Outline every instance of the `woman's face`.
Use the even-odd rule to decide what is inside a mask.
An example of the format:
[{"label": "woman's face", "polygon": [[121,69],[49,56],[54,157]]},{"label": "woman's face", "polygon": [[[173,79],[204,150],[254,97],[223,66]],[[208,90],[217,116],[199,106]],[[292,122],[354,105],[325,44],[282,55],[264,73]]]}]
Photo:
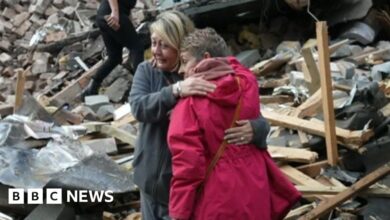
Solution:
[{"label": "woman's face", "polygon": [[178,63],[178,51],[162,40],[157,34],[153,33],[152,32],[151,39],[151,50],[154,58],[156,62],[157,68],[158,68],[164,71],[171,71],[175,68]]},{"label": "woman's face", "polygon": [[199,63],[195,56],[188,52],[181,52],[181,58],[182,62],[181,65],[180,72],[184,72],[185,77],[186,77],[190,76],[193,72],[193,68]]}]

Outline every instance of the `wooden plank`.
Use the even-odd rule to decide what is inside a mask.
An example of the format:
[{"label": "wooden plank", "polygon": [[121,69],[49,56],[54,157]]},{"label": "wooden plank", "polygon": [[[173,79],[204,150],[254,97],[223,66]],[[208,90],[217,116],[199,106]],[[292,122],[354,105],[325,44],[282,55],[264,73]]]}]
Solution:
[{"label": "wooden plank", "polygon": [[357,65],[361,65],[365,63],[368,58],[374,56],[378,56],[389,51],[390,49],[390,48],[384,48],[379,50],[375,49],[372,49],[365,52],[363,54],[353,58],[357,64]]},{"label": "wooden plank", "polygon": [[306,205],[300,206],[300,207],[290,211],[286,217],[285,216],[284,220],[295,220],[299,217],[313,209],[316,205],[315,203],[311,203]]},{"label": "wooden plank", "polygon": [[121,129],[108,125],[103,125],[100,132],[112,137],[114,137],[119,140],[132,146],[133,147],[135,147],[136,141],[136,136],[129,133]]},{"label": "wooden plank", "polygon": [[311,186],[297,185],[296,187],[298,191],[300,191],[303,195],[304,196],[312,194],[325,195],[334,195],[345,190],[347,188],[345,187],[326,186],[319,187],[321,186]]},{"label": "wooden plank", "polygon": [[371,197],[390,198],[390,188],[370,188],[360,193],[364,196]]},{"label": "wooden plank", "polygon": [[[295,65],[299,71],[300,70],[301,70],[304,65],[303,64],[304,60],[305,61],[303,57],[300,57],[296,59],[289,62],[288,65]],[[331,54],[341,46],[347,43],[346,40],[342,40],[344,41],[338,42],[329,46],[329,50]],[[313,56],[314,60],[317,60],[318,56],[319,55],[315,53]],[[308,48],[312,47],[310,44],[309,46],[305,46],[304,48]],[[350,59],[353,59],[355,57],[350,57]],[[373,51],[372,49],[370,52]]]},{"label": "wooden plank", "polygon": [[283,77],[279,79],[275,78],[269,78],[265,80],[260,81],[259,83],[259,87],[262,88],[274,88],[289,84],[290,80],[288,76],[283,76]]},{"label": "wooden plank", "polygon": [[[315,180],[301,172],[294,168],[288,165],[284,165],[280,167],[281,171],[286,175],[288,179],[296,185],[313,186],[324,187],[324,185]],[[326,199],[326,197],[319,195],[315,195],[315,197],[321,200]]]},{"label": "wooden plank", "polygon": [[328,42],[328,33],[327,26],[326,22],[317,22],[316,24],[317,40],[319,57],[319,61],[321,84],[321,89],[323,104],[323,110],[325,125],[325,135],[327,151],[327,157],[329,164],[333,166],[337,164],[338,160],[338,152],[336,136],[335,125],[335,120],[333,103],[332,82],[330,68],[330,60]]},{"label": "wooden plank", "polygon": [[314,163],[303,165],[295,168],[302,172],[311,177],[314,178],[319,175],[320,175],[322,169],[327,167],[328,165],[328,164],[327,160],[322,160],[324,161],[319,161]]},{"label": "wooden plank", "polygon": [[298,219],[301,220],[317,219],[325,215],[334,208],[338,205],[344,202],[357,194],[361,191],[367,188],[374,183],[384,176],[390,173],[390,161],[384,165],[361,179],[350,187],[339,193],[332,198],[331,198],[326,201],[321,202],[318,206],[308,213]]},{"label": "wooden plank", "polygon": [[123,142],[128,144],[133,147],[135,146],[136,140],[136,136],[125,131],[119,128],[117,128],[107,123],[101,122],[93,122],[89,123],[80,124],[86,128],[87,128],[88,132],[99,132],[106,135],[110,137],[113,137]]},{"label": "wooden plank", "polygon": [[[262,109],[262,115],[273,125],[297,130],[301,130],[311,134],[314,134],[320,136],[325,137],[325,131],[323,122],[314,122],[290,116],[280,114]],[[336,132],[337,140],[341,143],[350,148],[355,150],[369,140],[373,135],[373,131],[369,129],[362,131],[352,131],[340,128],[336,128]]]},{"label": "wooden plank", "polygon": [[271,157],[277,160],[281,161],[292,162],[307,163],[311,163],[315,161],[318,157],[318,153],[310,151],[305,149],[301,149],[290,147],[269,146],[268,147],[268,152],[270,153]]},{"label": "wooden plank", "polygon": [[324,187],[324,185],[315,180],[303,173],[289,165],[284,165],[279,168],[282,170],[282,171],[288,178],[291,181],[295,184],[298,185],[311,186],[315,186]]},{"label": "wooden plank", "polygon": [[348,39],[343,39],[345,40],[342,40],[333,44],[330,46],[329,47],[329,53],[332,54],[340,48],[346,44],[348,44],[352,41]]},{"label": "wooden plank", "polygon": [[125,116],[115,121],[114,121],[111,123],[113,127],[117,127],[117,128],[122,126],[126,124],[131,124],[137,121],[133,115],[129,114]]},{"label": "wooden plank", "polygon": [[101,61],[100,61],[93,66],[75,81],[70,84],[61,91],[49,99],[50,103],[50,104],[58,107],[65,103],[74,103],[77,99],[76,97],[80,95],[83,90],[83,88],[87,86],[88,83],[91,78],[101,66],[103,62]]},{"label": "wooden plank", "polygon": [[310,94],[312,94],[320,88],[320,73],[315,60],[312,53],[312,48],[303,48],[302,51],[302,56],[304,57],[305,63],[303,66],[303,71],[310,75],[310,82],[307,84],[309,89]]},{"label": "wooden plank", "polygon": [[[326,186],[322,187],[316,186],[309,186],[297,185],[296,187],[303,195],[303,197],[313,195],[335,195],[347,189],[347,187],[331,186]],[[377,197],[386,198],[390,198],[390,189],[388,188],[370,188],[368,189],[360,192],[359,194],[364,195],[362,196]]]},{"label": "wooden plank", "polygon": [[261,97],[260,95],[260,100],[261,104],[267,104],[274,103],[283,104],[287,102],[292,102],[294,101],[294,97],[287,95],[262,95]]},{"label": "wooden plank", "polygon": [[14,109],[14,113],[20,108],[23,102],[24,92],[25,79],[25,75],[26,71],[18,71],[17,76],[17,81],[15,97]]},{"label": "wooden plank", "polygon": [[[295,116],[299,118],[303,118],[309,116],[313,116],[317,113],[318,109],[320,109],[322,97],[321,96],[321,91],[319,88],[315,93],[310,96],[306,101],[296,108],[292,114],[292,116]],[[302,131],[298,130],[298,134],[301,142],[303,146],[304,146],[309,143],[309,138],[308,140],[307,134]]]},{"label": "wooden plank", "polygon": [[349,93],[352,89],[353,88],[347,85],[336,84],[332,87],[334,87],[334,89],[343,91]]}]

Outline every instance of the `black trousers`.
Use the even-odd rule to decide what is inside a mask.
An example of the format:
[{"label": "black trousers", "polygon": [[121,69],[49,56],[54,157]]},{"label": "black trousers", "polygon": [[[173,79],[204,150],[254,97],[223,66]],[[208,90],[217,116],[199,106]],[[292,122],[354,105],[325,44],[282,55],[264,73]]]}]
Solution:
[{"label": "black trousers", "polygon": [[133,69],[136,70],[137,66],[143,61],[144,57],[144,48],[140,39],[136,32],[134,27],[129,18],[127,14],[120,14],[119,18],[120,28],[118,31],[114,31],[107,23],[103,16],[98,15],[96,20],[97,24],[100,29],[107,51],[108,58],[97,71],[93,78],[96,84],[100,85],[104,79],[117,65],[122,63],[122,51],[125,46],[130,52],[130,58],[132,63]]},{"label": "black trousers", "polygon": [[141,209],[142,219],[145,220],[170,220],[168,208],[166,205],[162,204],[155,200],[147,194],[140,190],[141,196]]}]

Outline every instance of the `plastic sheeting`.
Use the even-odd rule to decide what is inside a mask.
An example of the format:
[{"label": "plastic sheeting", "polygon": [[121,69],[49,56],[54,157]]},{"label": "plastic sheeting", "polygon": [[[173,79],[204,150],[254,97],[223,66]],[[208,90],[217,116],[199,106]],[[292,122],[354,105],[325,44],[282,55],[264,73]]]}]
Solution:
[{"label": "plastic sheeting", "polygon": [[116,193],[120,193],[133,191],[137,188],[133,182],[131,173],[127,171],[120,169],[118,165],[106,155],[100,154],[96,154],[87,158],[80,163],[63,172],[58,173],[50,182],[47,186],[52,187],[58,187],[72,189],[86,189],[98,191],[110,190]]},{"label": "plastic sheeting", "polygon": [[63,139],[50,141],[47,146],[39,150],[35,149],[19,149],[7,146],[0,147],[0,182],[4,184],[19,188],[43,188],[49,180],[56,174],[65,170],[77,164],[82,160],[92,155],[92,150],[78,142],[64,138]]},{"label": "plastic sheeting", "polygon": [[[106,155],[94,154],[92,150],[86,145],[75,139],[77,136],[72,133],[72,129],[65,129],[43,121],[29,121],[27,117],[21,116],[13,115],[0,122],[0,183],[18,188],[43,188],[50,182],[50,187],[58,187],[76,189],[101,190],[111,190],[115,193],[122,193],[131,191],[136,189],[130,173],[121,169],[115,162]],[[38,139],[51,139],[47,145],[40,149],[28,149],[28,147],[17,148],[18,143],[22,142],[27,138],[32,137]]]}]

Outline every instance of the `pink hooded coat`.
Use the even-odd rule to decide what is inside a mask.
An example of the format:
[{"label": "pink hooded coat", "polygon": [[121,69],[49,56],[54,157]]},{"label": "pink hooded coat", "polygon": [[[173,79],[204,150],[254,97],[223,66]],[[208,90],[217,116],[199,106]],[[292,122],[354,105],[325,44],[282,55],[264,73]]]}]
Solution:
[{"label": "pink hooded coat", "polygon": [[[228,145],[224,153],[214,168],[209,178],[205,180],[206,171],[209,164],[223,140],[224,132],[230,126],[240,96],[243,96],[240,114],[240,119],[250,119],[257,118],[260,113],[260,107],[257,81],[251,72],[240,64],[235,58],[229,57],[225,62],[203,61],[196,66],[207,67],[209,71],[199,70],[207,74],[207,79],[217,85],[217,89],[206,97],[194,96],[180,100],[172,112],[170,125],[168,133],[168,142],[172,156],[173,175],[170,194],[169,211],[171,217],[182,219],[211,220],[255,220],[282,219],[287,213],[293,204],[300,198],[300,194],[281,172],[272,160],[266,150],[261,150],[250,144],[238,146]],[[235,76],[239,77],[242,90],[240,92]],[[197,189],[204,182],[203,190],[197,194]],[[210,65],[205,65],[205,62],[209,62]]]}]

